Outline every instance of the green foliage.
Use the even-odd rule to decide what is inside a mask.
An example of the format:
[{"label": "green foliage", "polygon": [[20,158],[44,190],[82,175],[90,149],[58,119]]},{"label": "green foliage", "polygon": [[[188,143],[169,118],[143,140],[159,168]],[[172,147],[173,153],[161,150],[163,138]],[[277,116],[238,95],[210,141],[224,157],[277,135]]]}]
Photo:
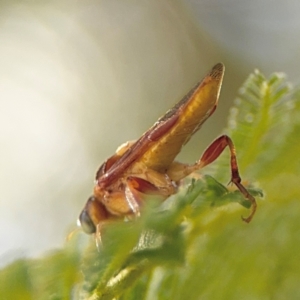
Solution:
[{"label": "green foliage", "polygon": [[[300,191],[298,187],[300,164],[300,144],[298,138],[300,131],[300,90],[291,88],[282,74],[274,74],[268,79],[256,70],[245,82],[231,111],[227,133],[233,140],[236,146],[241,175],[243,179],[252,183],[246,187],[258,199],[258,210],[251,224],[242,223],[240,215],[247,216],[249,203],[236,191],[219,183],[229,181],[229,156],[225,154],[216,162],[211,174],[187,183],[179,194],[158,207],[155,203],[149,202],[141,217],[133,222],[117,222],[106,226],[103,236],[103,245],[97,248],[93,239],[89,239],[81,233],[76,233],[62,250],[54,252],[39,260],[19,260],[0,271],[0,299],[122,299],[126,300],[143,299],[300,299],[300,269],[298,265],[300,254],[300,224],[298,220],[300,213]],[[261,188],[265,196],[262,200]]]}]

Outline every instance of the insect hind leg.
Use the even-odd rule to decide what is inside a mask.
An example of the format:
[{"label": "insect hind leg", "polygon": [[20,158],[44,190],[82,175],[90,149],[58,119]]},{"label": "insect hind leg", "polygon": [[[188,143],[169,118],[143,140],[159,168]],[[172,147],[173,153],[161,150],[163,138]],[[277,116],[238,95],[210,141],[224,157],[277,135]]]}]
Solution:
[{"label": "insect hind leg", "polygon": [[231,139],[226,135],[222,135],[214,141],[208,147],[204,152],[200,159],[193,165],[186,165],[178,163],[175,163],[169,168],[168,173],[173,180],[178,181],[195,171],[199,170],[208,165],[214,161],[220,156],[224,149],[228,146],[230,153],[231,178],[231,182],[236,185],[236,186],[246,199],[250,201],[252,210],[250,214],[247,218],[242,217],[242,220],[249,223],[253,217],[256,211],[257,206],[255,198],[250,194],[246,188],[242,185],[241,180],[239,173],[236,155],[236,151],[233,143]]},{"label": "insect hind leg", "polygon": [[251,204],[252,210],[249,216],[245,218],[242,216],[242,220],[249,223],[253,217],[256,211],[257,206],[255,198],[250,194],[246,188],[242,185],[241,180],[239,173],[236,155],[236,151],[233,143],[230,137],[226,135],[222,135],[213,142],[205,151],[200,159],[196,164],[199,169],[211,163],[218,158],[225,148],[228,146],[230,151],[231,178],[231,182],[234,183],[247,200],[249,200]]}]

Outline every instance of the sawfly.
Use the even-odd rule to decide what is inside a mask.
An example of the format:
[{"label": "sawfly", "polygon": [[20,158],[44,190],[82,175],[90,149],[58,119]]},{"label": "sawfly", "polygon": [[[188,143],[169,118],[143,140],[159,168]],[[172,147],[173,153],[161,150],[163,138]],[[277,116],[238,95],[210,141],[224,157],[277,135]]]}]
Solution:
[{"label": "sawfly", "polygon": [[124,143],[117,149],[115,154],[105,161],[96,173],[95,183],[93,195],[88,200],[78,219],[85,233],[95,233],[100,235],[102,225],[107,221],[119,218],[139,216],[142,205],[148,195],[158,196],[161,200],[165,200],[171,195],[176,193],[181,180],[192,173],[201,169],[216,160],[227,146],[230,152],[231,181],[251,204],[251,212],[249,216],[243,219],[246,223],[250,222],[256,211],[256,202],[254,198],[247,190],[241,182],[237,163],[235,147],[231,139],[226,135],[222,135],[212,142],[204,152],[199,160],[194,164],[190,165],[178,162],[174,160],[178,154],[191,137],[214,112],[217,106],[225,68],[222,63],[218,63],[211,70],[188,94],[164,115],[148,130],[137,140]]}]

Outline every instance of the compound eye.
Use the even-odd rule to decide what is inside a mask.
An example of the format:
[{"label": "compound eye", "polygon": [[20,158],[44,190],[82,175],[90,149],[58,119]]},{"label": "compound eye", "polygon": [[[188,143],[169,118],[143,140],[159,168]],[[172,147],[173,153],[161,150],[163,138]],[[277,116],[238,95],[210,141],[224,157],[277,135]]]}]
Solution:
[{"label": "compound eye", "polygon": [[90,234],[95,233],[97,230],[97,225],[99,224],[108,218],[108,213],[104,205],[93,196],[91,196],[88,200],[78,219],[82,228],[85,233]]},{"label": "compound eye", "polygon": [[89,213],[84,209],[81,213],[79,217],[79,220],[82,228],[85,233],[90,234],[95,233],[96,231],[96,227],[93,222],[89,215]]}]

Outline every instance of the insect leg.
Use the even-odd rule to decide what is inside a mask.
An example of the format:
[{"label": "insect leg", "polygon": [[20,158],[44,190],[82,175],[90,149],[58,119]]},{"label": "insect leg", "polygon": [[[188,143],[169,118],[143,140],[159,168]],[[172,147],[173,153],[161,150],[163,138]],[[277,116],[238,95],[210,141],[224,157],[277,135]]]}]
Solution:
[{"label": "insect leg", "polygon": [[147,198],[147,196],[154,196],[160,200],[164,200],[172,194],[174,194],[177,190],[177,185],[173,182],[170,179],[166,174],[161,174],[151,170],[147,170],[145,173],[147,180],[140,177],[133,176],[129,176],[126,181],[125,194],[126,200],[131,209],[134,214],[139,216],[140,212],[140,206]]},{"label": "insect leg", "polygon": [[130,207],[135,216],[140,216],[140,207],[146,195],[160,195],[161,193],[160,189],[150,182],[144,179],[137,177],[133,176],[129,176],[126,181],[125,192],[125,197],[129,207]]},{"label": "insect leg", "polygon": [[135,180],[130,177],[126,179],[125,194],[125,198],[127,202],[128,205],[134,214],[135,216],[139,217],[140,215],[140,207],[139,203],[141,202],[141,197],[138,191],[135,186]]},{"label": "insect leg", "polygon": [[231,167],[231,182],[235,184],[236,186],[244,196],[244,197],[250,201],[252,208],[250,215],[246,218],[242,217],[243,221],[249,223],[253,217],[256,211],[257,206],[255,198],[248,192],[246,188],[242,185],[237,163],[236,152],[234,145],[231,139],[226,135],[222,135],[213,142],[205,151],[199,161],[198,161],[193,165],[186,165],[175,163],[169,168],[168,173],[170,177],[174,180],[179,180],[192,173],[193,172],[202,168],[216,160],[227,146],[229,147],[231,157],[230,161]]},{"label": "insect leg", "polygon": [[249,223],[253,217],[255,213],[257,206],[255,199],[247,190],[241,183],[241,179],[239,174],[236,155],[236,151],[233,143],[231,139],[226,135],[222,135],[213,142],[205,151],[200,160],[196,163],[199,169],[211,163],[219,157],[219,156],[228,145],[231,157],[230,161],[231,167],[231,182],[235,184],[240,191],[244,196],[247,199],[251,202],[252,210],[250,214],[247,218],[242,217],[243,221]]}]

